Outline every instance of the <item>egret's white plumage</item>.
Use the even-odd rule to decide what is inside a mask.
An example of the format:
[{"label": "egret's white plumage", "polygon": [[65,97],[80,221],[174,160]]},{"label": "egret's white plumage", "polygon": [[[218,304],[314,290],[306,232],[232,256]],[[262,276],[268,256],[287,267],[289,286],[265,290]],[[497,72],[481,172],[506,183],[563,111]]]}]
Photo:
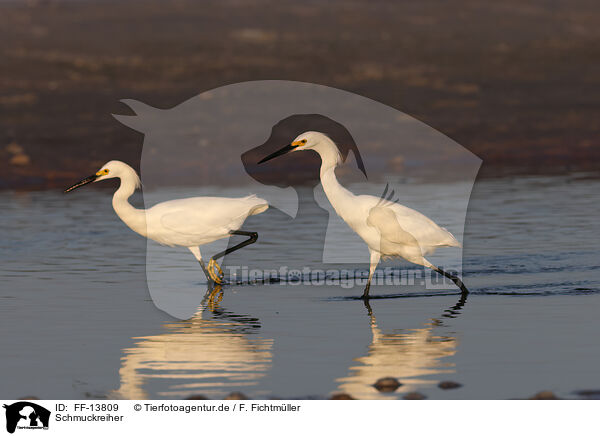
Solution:
[{"label": "egret's white plumage", "polygon": [[247,217],[264,212],[268,207],[268,202],[254,195],[239,198],[205,197],[195,197],[162,202],[148,209],[138,209],[131,205],[128,200],[137,188],[141,186],[139,178],[134,169],[120,161],[114,160],[105,164],[95,175],[82,180],[65,191],[68,192],[86,184],[112,178],[120,178],[120,186],[114,194],[112,204],[116,213],[125,224],[136,232],[163,245],[187,247],[201,264],[208,278],[220,282],[220,278],[214,273],[214,269],[220,270],[214,260],[223,254],[216,255],[212,258],[207,272],[200,251],[199,246],[236,234],[250,236],[249,240],[224,252],[226,254],[256,240],[257,234],[239,231]]},{"label": "egret's white plumage", "polygon": [[267,202],[254,195],[240,198],[200,197],[172,200],[157,204],[146,211],[147,215],[148,237],[164,245],[189,247],[203,245],[229,236],[231,232],[240,228],[248,216],[255,215],[265,211],[268,207]]},{"label": "egret's white plumage", "polygon": [[289,145],[261,160],[263,162],[288,152],[312,150],[320,155],[322,162],[320,172],[320,178],[325,194],[336,212],[368,245],[370,252],[370,270],[368,282],[363,297],[368,297],[370,283],[375,270],[381,258],[394,257],[401,257],[413,263],[428,267],[452,279],[464,292],[468,292],[460,280],[431,264],[425,257],[440,247],[448,246],[459,247],[459,243],[450,232],[419,212],[383,198],[369,195],[355,195],[340,184],[335,176],[335,169],[341,162],[339,149],[329,137],[319,132],[312,131],[301,134]]}]

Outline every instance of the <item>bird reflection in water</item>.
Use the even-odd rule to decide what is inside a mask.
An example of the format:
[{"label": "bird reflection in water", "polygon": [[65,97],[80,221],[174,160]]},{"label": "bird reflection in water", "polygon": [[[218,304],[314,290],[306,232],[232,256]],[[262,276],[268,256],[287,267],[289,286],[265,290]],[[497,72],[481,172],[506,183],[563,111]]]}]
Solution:
[{"label": "bird reflection in water", "polygon": [[[145,399],[149,398],[144,385],[152,383],[160,387],[151,389],[158,397],[183,398],[193,395],[203,395],[209,398],[222,398],[232,391],[241,390],[248,392],[267,373],[272,363],[272,354],[273,340],[257,336],[261,326],[258,319],[249,316],[233,314],[221,308],[220,303],[223,297],[223,290],[218,286],[208,292],[194,317],[188,320],[166,324],[164,334],[134,338],[135,346],[123,350],[124,355],[119,372],[120,378],[120,388],[112,393],[114,397],[128,399]],[[203,312],[211,314],[211,319],[202,319]],[[261,395],[259,391],[253,395]]]},{"label": "bird reflection in water", "polygon": [[[350,367],[348,376],[337,379],[339,392],[344,392],[357,399],[394,399],[405,393],[429,387],[438,383],[434,376],[455,372],[452,363],[443,362],[443,359],[455,355],[458,342],[453,336],[435,334],[435,328],[444,327],[443,318],[456,318],[467,301],[467,293],[462,293],[458,302],[442,313],[440,317],[431,319],[423,328],[397,331],[393,333],[384,333],[379,327],[368,300],[364,301],[369,316],[372,335],[372,342],[366,355],[355,359],[356,365]],[[402,384],[393,394],[379,392],[373,385],[378,379],[395,376]]]}]

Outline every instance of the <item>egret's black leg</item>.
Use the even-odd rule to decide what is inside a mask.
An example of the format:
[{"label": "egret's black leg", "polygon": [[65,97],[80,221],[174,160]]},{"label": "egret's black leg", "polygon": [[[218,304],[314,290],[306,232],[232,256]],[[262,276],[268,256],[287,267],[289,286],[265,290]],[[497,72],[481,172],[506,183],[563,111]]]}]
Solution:
[{"label": "egret's black leg", "polygon": [[464,294],[468,294],[469,292],[465,285],[463,283],[458,277],[447,272],[438,267],[432,266],[432,269],[442,275],[452,280],[457,286],[461,291]]},{"label": "egret's black leg", "polygon": [[218,284],[222,283],[222,281],[224,274],[220,267],[216,261],[218,259],[239,249],[256,242],[258,235],[256,232],[249,232],[237,230],[229,233],[232,235],[240,235],[247,236],[250,238],[240,243],[221,252],[214,255],[210,260],[208,266],[209,273],[212,279]]},{"label": "egret's black leg", "polygon": [[258,235],[256,232],[249,232],[237,230],[229,232],[232,235],[240,235],[247,236],[250,238],[240,243],[221,252],[216,254],[212,258],[212,260],[215,260],[231,253],[246,246],[254,243],[257,241]]},{"label": "egret's black leg", "polygon": [[365,300],[369,299],[369,292],[372,279],[375,273],[376,268],[380,260],[380,253],[376,251],[370,250],[370,266],[368,280],[362,296],[361,298]]},{"label": "egret's black leg", "polygon": [[208,281],[209,290],[210,289],[212,289],[215,283],[212,279],[210,275],[204,260],[201,259],[199,262],[204,273]]},{"label": "egret's black leg", "polygon": [[369,298],[369,293],[371,281],[371,279],[370,277],[365,288],[363,294],[361,298],[364,300],[368,300]]}]

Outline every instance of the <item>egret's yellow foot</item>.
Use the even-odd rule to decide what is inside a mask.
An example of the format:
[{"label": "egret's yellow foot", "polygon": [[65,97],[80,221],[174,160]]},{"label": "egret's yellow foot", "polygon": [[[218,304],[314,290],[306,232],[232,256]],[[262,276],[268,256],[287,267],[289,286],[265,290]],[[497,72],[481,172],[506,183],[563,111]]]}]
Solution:
[{"label": "egret's yellow foot", "polygon": [[222,270],[218,264],[215,260],[211,258],[208,264],[208,271],[211,278],[214,282],[218,284],[222,284],[223,282],[222,278],[224,277],[224,274]]}]

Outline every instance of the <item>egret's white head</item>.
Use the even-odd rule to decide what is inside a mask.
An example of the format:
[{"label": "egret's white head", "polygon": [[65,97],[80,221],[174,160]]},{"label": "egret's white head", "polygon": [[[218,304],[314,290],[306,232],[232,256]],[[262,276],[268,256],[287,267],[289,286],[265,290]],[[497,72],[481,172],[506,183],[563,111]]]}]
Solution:
[{"label": "egret's white head", "polygon": [[293,151],[299,151],[313,148],[319,144],[324,141],[331,141],[325,134],[318,132],[313,131],[309,131],[303,133],[299,135],[293,140],[291,144],[294,148]]},{"label": "egret's white head", "polygon": [[117,160],[113,160],[108,162],[99,169],[95,174],[96,178],[94,181],[95,182],[106,179],[129,176],[134,172],[133,168],[123,162]]},{"label": "egret's white head", "polygon": [[113,160],[108,162],[104,165],[93,175],[83,179],[65,190],[66,193],[90,183],[112,178],[119,178],[133,181],[137,188],[141,185],[140,180],[134,169],[123,162],[117,160]]},{"label": "egret's white head", "polygon": [[[307,131],[297,136],[290,144],[275,152],[267,156],[260,161],[259,164],[267,161],[287,153],[292,152],[314,149],[324,142],[331,144],[334,144],[329,137],[322,133],[314,131]],[[335,147],[335,148],[337,152],[337,147]]]}]

